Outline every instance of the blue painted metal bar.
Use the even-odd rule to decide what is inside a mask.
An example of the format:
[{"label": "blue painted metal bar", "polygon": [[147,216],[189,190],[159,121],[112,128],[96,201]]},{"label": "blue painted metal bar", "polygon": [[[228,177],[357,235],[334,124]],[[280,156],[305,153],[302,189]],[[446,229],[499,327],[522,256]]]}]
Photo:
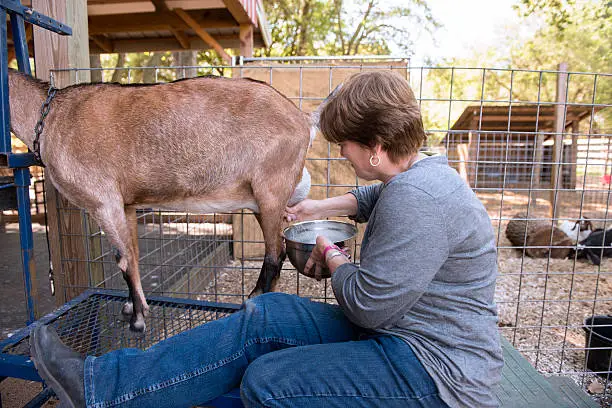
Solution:
[{"label": "blue painted metal bar", "polygon": [[24,19],[22,16],[16,13],[10,13],[15,53],[18,64],[19,71],[26,73],[31,76],[31,70],[29,60],[29,54],[26,36],[25,32]]},{"label": "blue painted metal bar", "polygon": [[0,167],[18,168],[21,167],[28,167],[39,164],[36,160],[35,155],[30,152],[26,153],[0,153]]},{"label": "blue painted metal bar", "polygon": [[33,381],[42,382],[42,381],[29,357],[20,355],[4,354],[0,354],[0,371],[4,376],[9,377]]},{"label": "blue painted metal bar", "polygon": [[[32,231],[29,189],[30,183],[30,172],[28,167],[14,170],[19,215],[19,224],[22,260],[24,279],[24,285],[26,297],[26,305],[28,318],[27,323],[28,325],[34,322],[37,316],[37,312],[34,299],[37,293],[36,286],[36,274],[33,250],[33,235]],[[34,286],[31,284],[34,280]]]},{"label": "blue painted metal bar", "polygon": [[20,15],[27,22],[62,35],[72,35],[72,31],[71,27],[67,26],[62,23],[50,18],[22,5],[19,0],[0,0],[0,6],[10,12]]},{"label": "blue painted metal bar", "polygon": [[0,103],[2,107],[0,114],[0,153],[11,153],[10,127],[9,94],[8,83],[8,62],[7,25],[6,21],[7,15],[6,10],[0,6],[0,38],[2,43],[0,45]]},{"label": "blue painted metal bar", "polygon": [[9,184],[0,185],[0,190],[4,189],[9,188],[15,187],[15,184],[13,183]]}]

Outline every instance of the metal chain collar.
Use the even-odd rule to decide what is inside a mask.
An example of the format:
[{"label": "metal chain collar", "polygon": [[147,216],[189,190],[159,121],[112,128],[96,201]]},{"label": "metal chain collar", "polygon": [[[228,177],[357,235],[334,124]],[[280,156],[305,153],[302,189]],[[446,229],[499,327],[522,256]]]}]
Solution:
[{"label": "metal chain collar", "polygon": [[56,89],[51,81],[48,91],[47,97],[41,108],[41,116],[37,123],[35,127],[35,137],[33,143],[33,152],[36,159],[39,162],[40,166],[45,167],[40,154],[40,142],[39,140],[44,128],[44,121],[49,113],[50,109],[50,105],[57,92],[57,87]]}]

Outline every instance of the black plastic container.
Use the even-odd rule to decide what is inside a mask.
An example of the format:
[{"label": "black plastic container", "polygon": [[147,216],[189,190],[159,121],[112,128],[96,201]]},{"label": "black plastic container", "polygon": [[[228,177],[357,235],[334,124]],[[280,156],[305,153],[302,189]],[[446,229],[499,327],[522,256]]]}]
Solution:
[{"label": "black plastic container", "polygon": [[604,376],[609,376],[610,366],[610,360],[612,352],[612,315],[596,315],[585,319],[585,343],[587,348],[606,348],[608,349],[587,350],[587,368]]}]

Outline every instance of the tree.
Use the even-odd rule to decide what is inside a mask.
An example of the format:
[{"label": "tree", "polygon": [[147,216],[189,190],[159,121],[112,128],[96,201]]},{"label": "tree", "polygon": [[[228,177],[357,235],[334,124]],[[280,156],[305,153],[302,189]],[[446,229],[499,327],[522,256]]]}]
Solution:
[{"label": "tree", "polygon": [[391,43],[404,52],[409,52],[416,37],[426,32],[432,33],[440,24],[434,19],[425,0],[409,0],[398,6],[389,1],[375,0],[282,0],[265,2],[266,11],[271,28],[272,45],[264,54],[282,56],[384,54],[389,54]]},{"label": "tree", "polygon": [[572,9],[576,4],[575,0],[519,0],[517,4],[512,7],[518,11],[519,15],[526,17],[534,13],[544,16],[548,24],[556,28],[557,30],[562,31],[573,22]]},{"label": "tree", "polygon": [[[612,66],[612,4],[607,0],[590,0],[581,2],[548,0],[522,0],[518,10],[525,15],[534,12],[548,23],[529,38],[518,42],[512,28],[508,32],[505,46],[497,46],[468,58],[443,61],[442,66],[481,67],[507,68],[500,71],[454,70],[452,99],[502,101],[506,103],[510,100],[514,102],[555,102],[557,75],[555,71],[560,62],[567,62],[571,73],[569,77],[567,102],[583,104],[608,104],[612,97],[612,77],[605,75],[581,74],[579,73],[610,73]],[[454,103],[452,107],[452,117],[448,119],[448,108],[424,112],[430,125],[442,129],[457,118],[466,104]],[[450,90],[450,70],[437,70],[431,72],[428,79],[434,98],[448,97]],[[595,115],[593,127],[604,128],[612,127],[612,109],[605,108]]]}]

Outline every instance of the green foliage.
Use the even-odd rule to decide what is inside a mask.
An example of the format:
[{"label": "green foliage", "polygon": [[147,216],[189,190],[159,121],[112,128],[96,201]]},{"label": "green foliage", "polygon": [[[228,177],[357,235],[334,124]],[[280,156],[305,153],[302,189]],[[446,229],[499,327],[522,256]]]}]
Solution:
[{"label": "green foliage", "polygon": [[519,0],[517,4],[512,7],[518,11],[520,16],[527,17],[534,13],[544,15],[549,25],[554,26],[557,30],[562,31],[573,22],[572,9],[576,5],[576,0]]},{"label": "green foliage", "polygon": [[[593,0],[580,2],[548,0],[521,0],[519,9],[524,8],[523,14],[538,13],[549,22],[530,38],[523,41],[517,41],[513,32],[509,29],[507,41],[509,53],[499,54],[498,46],[467,58],[444,61],[440,66],[471,67],[497,67],[506,69],[482,71],[478,75],[472,70],[454,69],[453,88],[453,98],[495,101],[500,103],[519,102],[556,102],[557,69],[560,62],[567,62],[569,73],[567,102],[579,104],[609,104],[612,99],[612,77],[595,73],[610,73],[612,66],[612,3],[608,0]],[[448,110],[435,109],[426,115],[430,125],[446,127],[446,123],[454,123],[466,105],[477,103],[456,103],[449,118]],[[432,71],[428,78],[432,98],[449,97],[450,82],[447,71]],[[593,122],[593,128],[606,129],[612,127],[612,108],[600,109]],[[571,7],[571,13],[566,16],[567,7]]]},{"label": "green foliage", "polygon": [[283,0],[264,2],[271,29],[272,45],[265,55],[284,56],[389,54],[391,42],[397,45],[404,53],[410,50],[415,35],[419,35],[420,31],[412,29],[415,27],[430,32],[439,26],[432,14],[425,0],[408,0],[400,7],[381,0]]}]

